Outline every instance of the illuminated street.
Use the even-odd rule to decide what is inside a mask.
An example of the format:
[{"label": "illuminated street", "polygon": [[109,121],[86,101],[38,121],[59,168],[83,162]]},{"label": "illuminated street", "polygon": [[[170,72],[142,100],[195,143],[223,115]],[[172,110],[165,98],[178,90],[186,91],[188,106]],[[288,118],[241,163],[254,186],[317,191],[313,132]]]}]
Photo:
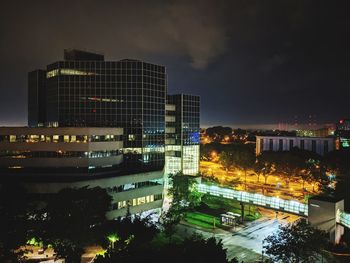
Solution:
[{"label": "illuminated street", "polygon": [[[264,188],[264,195],[273,196],[277,196],[284,199],[291,199],[304,200],[304,196],[302,190],[302,182],[297,180],[288,182],[290,187],[286,188],[285,183],[282,178],[275,175],[269,175],[266,181],[266,185],[264,184],[265,178],[261,175],[258,183],[258,178],[255,172],[251,170],[247,172],[246,183],[247,191],[262,193]],[[234,170],[226,171],[218,162],[200,161],[200,167],[201,171],[204,176],[211,176],[219,180],[219,182],[225,185],[235,185],[235,189],[240,190],[245,190],[244,181],[245,183],[244,172],[238,170]],[[314,192],[312,190],[317,190],[317,187],[309,183],[305,182],[305,186],[304,186],[307,191],[305,194]]]},{"label": "illuminated street", "polygon": [[260,212],[263,216],[258,220],[238,227],[234,230],[230,231],[225,231],[217,228],[214,233],[198,229],[183,225],[178,226],[179,232],[185,235],[189,235],[194,232],[202,235],[207,238],[214,236],[222,241],[223,245],[227,250],[227,255],[229,259],[237,257],[239,261],[249,262],[253,262],[256,260],[261,258],[262,244],[262,240],[278,230],[279,225],[294,222],[301,217],[285,213],[278,213],[277,218],[275,211],[259,208]]}]

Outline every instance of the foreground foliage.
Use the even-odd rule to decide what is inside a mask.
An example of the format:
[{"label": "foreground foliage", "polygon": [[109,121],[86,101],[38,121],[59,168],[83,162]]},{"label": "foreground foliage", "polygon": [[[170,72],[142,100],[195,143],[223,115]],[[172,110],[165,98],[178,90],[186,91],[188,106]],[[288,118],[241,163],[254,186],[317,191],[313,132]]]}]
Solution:
[{"label": "foreground foliage", "polygon": [[[171,262],[210,262],[225,263],[229,262],[226,257],[226,250],[222,248],[222,243],[214,238],[204,239],[200,236],[194,235],[189,238],[187,238],[179,242],[169,242],[157,247],[152,245],[152,243],[145,243],[136,245],[133,240],[125,247],[121,249],[117,247],[110,249],[106,255],[98,257],[95,262],[98,263],[112,263],[121,262],[125,263],[138,262],[152,262],[156,263]],[[230,262],[234,263],[239,262],[234,259]]]},{"label": "foreground foliage", "polygon": [[264,245],[263,247],[265,252],[273,262],[306,263],[311,263],[316,262],[321,256],[328,243],[328,241],[326,233],[310,226],[305,219],[302,219],[293,224],[289,224],[284,226],[280,226],[278,233],[268,236],[264,241]]}]

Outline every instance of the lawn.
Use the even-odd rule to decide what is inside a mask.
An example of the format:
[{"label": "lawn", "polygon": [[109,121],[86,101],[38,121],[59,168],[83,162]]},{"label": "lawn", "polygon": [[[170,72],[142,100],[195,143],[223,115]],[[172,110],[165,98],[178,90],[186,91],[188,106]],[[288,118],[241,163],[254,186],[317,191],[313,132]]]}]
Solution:
[{"label": "lawn", "polygon": [[184,220],[189,223],[204,228],[209,229],[213,229],[214,227],[214,218],[215,220],[215,226],[220,227],[222,227],[220,223],[220,218],[208,214],[197,212],[189,212],[187,213],[186,214]]},{"label": "lawn", "polygon": [[[221,225],[221,214],[224,214],[228,212],[232,212],[237,214],[241,214],[241,207],[240,202],[233,200],[226,199],[214,196],[204,195],[202,199],[201,205],[191,212],[187,212],[184,219],[187,223],[201,227],[207,229],[214,229],[214,217],[215,219],[215,227],[226,229],[229,227]],[[258,210],[256,206],[246,204],[244,209],[245,211],[244,221],[253,221],[261,217],[261,215]]]},{"label": "lawn", "polygon": [[[218,217],[222,214],[229,212],[232,212],[237,214],[241,214],[241,207],[238,201],[226,199],[214,196],[204,195],[202,198],[202,202],[201,206],[196,209],[199,212],[213,216]],[[261,217],[261,216],[256,206],[246,204],[244,209],[245,215],[245,221],[252,221],[257,219]]]}]

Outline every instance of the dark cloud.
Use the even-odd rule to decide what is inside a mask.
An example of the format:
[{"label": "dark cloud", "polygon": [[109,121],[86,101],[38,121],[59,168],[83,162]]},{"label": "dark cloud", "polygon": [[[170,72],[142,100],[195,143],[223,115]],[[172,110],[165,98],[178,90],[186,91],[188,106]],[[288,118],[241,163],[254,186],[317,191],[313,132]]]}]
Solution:
[{"label": "dark cloud", "polygon": [[256,0],[148,1],[46,1],[8,1],[3,4],[0,19],[0,88],[2,92],[0,107],[0,122],[24,122],[26,118],[26,80],[27,72],[62,58],[62,49],[73,47],[105,52],[106,59],[136,58],[166,65],[169,73],[169,89],[172,93],[179,92],[195,93],[202,96],[202,120],[204,124],[217,123],[231,124],[270,123],[289,120],[297,115],[317,114],[319,122],[332,121],[340,117],[350,116],[348,104],[350,77],[349,59],[350,18],[347,13],[349,5],[347,1],[334,1]]}]

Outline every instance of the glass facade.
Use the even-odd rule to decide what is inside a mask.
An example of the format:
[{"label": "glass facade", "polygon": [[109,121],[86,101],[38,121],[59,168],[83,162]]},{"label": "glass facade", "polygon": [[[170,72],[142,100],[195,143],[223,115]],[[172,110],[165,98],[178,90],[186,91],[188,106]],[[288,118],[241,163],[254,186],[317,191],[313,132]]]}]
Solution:
[{"label": "glass facade", "polygon": [[114,62],[99,60],[92,61],[84,59],[84,54],[72,54],[66,57],[73,60],[59,61],[47,66],[46,77],[47,95],[46,99],[47,117],[46,125],[51,126],[69,127],[73,126],[96,127],[119,127],[124,128],[125,163],[131,162],[133,165],[159,169],[164,168],[165,126],[165,106],[167,87],[167,76],[165,67],[136,60],[123,60]]},{"label": "glass facade", "polygon": [[166,113],[166,129],[167,127],[166,139],[167,143],[166,148],[166,162],[165,173],[168,175],[181,171],[187,175],[196,175],[199,171],[200,123],[200,100],[199,96],[180,94],[175,95],[168,95],[168,105]]}]

